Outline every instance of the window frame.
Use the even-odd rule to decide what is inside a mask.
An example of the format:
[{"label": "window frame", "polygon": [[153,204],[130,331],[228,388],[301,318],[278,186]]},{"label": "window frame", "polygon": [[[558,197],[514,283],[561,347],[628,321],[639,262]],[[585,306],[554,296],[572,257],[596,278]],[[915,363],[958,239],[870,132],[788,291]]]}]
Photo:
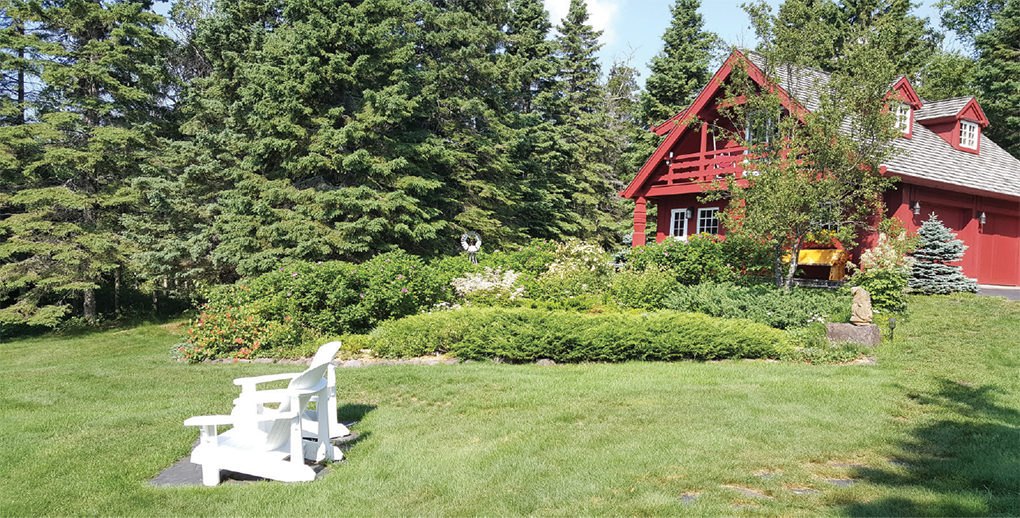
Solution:
[{"label": "window frame", "polygon": [[912,135],[912,115],[913,109],[910,105],[903,103],[897,105],[895,114],[896,118],[896,127],[902,133],[906,135]]},{"label": "window frame", "polygon": [[[699,208],[698,211],[696,227],[698,231],[697,233],[707,233],[715,235],[720,235],[720,222],[718,217],[719,209],[718,207],[707,207],[705,208]],[[706,220],[710,222],[714,221],[714,231],[708,231],[702,222]],[[712,216],[706,217],[705,215],[709,214]]]},{"label": "window frame", "polygon": [[[959,141],[960,147],[966,149],[974,151],[978,150],[980,135],[980,129],[979,125],[973,122],[965,120],[960,120],[960,130]],[[967,145],[970,139],[964,138],[969,134],[972,139],[971,145]],[[969,133],[966,129],[970,129]]]},{"label": "window frame", "polygon": [[[676,208],[671,210],[668,232],[668,236],[682,241],[686,241],[688,236],[688,222],[690,218],[687,218],[687,214],[688,208]],[[677,235],[678,216],[681,216],[683,222],[682,229],[682,234]]]}]

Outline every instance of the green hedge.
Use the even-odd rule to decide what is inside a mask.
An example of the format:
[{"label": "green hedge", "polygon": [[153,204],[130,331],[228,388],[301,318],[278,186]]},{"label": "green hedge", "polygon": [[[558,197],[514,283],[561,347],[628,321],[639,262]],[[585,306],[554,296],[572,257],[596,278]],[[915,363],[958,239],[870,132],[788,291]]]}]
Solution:
[{"label": "green hedge", "polygon": [[814,322],[845,322],[849,320],[852,298],[846,288],[835,291],[795,288],[789,291],[766,285],[743,287],[725,283],[707,283],[693,286],[677,286],[673,292],[664,299],[664,306],[672,310],[702,313],[711,316],[729,318],[743,318],[778,329],[786,329],[804,326]]},{"label": "green hedge", "polygon": [[530,362],[545,358],[564,363],[592,361],[615,362],[632,360],[669,361],[684,359],[704,360],[730,358],[776,358],[790,349],[786,333],[744,320],[714,318],[699,314],[673,312],[592,314],[519,308],[468,308],[422,314],[383,324],[371,335],[374,354],[384,357],[406,357],[445,352],[463,360],[484,360],[495,359],[515,363]]}]

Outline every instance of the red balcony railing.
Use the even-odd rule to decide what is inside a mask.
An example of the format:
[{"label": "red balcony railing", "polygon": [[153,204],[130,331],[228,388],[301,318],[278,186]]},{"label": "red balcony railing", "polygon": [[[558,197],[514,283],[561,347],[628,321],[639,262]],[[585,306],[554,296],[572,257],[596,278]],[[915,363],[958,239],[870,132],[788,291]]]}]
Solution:
[{"label": "red balcony railing", "polygon": [[746,155],[746,147],[730,147],[725,149],[675,156],[669,159],[668,172],[660,177],[658,181],[654,182],[652,186],[678,186],[686,184],[711,182],[729,176],[734,176],[739,178],[744,169],[743,165]]}]

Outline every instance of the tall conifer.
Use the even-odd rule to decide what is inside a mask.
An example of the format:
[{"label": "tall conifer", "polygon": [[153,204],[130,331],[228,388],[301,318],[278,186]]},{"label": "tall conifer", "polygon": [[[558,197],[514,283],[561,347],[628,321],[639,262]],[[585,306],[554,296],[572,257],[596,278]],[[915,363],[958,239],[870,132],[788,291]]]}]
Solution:
[{"label": "tall conifer", "polygon": [[25,21],[39,31],[38,61],[30,69],[37,71],[39,88],[33,99],[20,104],[27,108],[24,123],[6,127],[0,137],[0,147],[18,158],[4,163],[3,175],[13,174],[21,178],[14,191],[0,196],[0,212],[5,213],[0,229],[6,235],[0,247],[0,297],[17,298],[0,311],[0,321],[55,325],[73,299],[80,300],[83,318],[93,320],[97,315],[96,289],[116,276],[127,262],[120,215],[136,210],[137,200],[128,189],[129,183],[152,153],[164,111],[161,104],[167,77],[160,59],[170,42],[156,31],[164,19],[150,11],[150,2],[130,1],[110,3],[81,0],[66,0],[37,4]]},{"label": "tall conifer", "polygon": [[660,123],[682,111],[693,99],[700,89],[706,85],[710,76],[709,65],[713,48],[718,43],[718,37],[713,33],[705,31],[703,19],[698,10],[701,4],[700,0],[677,0],[670,9],[672,16],[671,24],[663,35],[663,50],[653,58],[649,66],[651,74],[646,81],[644,93],[641,97],[642,121],[651,124]]}]

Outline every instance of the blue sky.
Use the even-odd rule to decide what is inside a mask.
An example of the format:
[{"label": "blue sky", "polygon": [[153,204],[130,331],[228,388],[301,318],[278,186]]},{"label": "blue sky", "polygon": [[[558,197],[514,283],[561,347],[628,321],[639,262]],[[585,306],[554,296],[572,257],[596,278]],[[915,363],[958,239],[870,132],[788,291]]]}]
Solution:
[{"label": "blue sky", "polygon": [[[661,50],[662,44],[661,37],[671,20],[670,8],[675,0],[587,0],[590,24],[604,32],[602,39],[604,46],[600,53],[600,59],[604,72],[608,71],[614,60],[625,60],[633,53],[631,64],[640,70],[639,84],[643,85],[649,74],[647,66],[653,56]],[[714,32],[730,44],[751,47],[755,45],[754,33],[749,27],[749,20],[739,5],[748,0],[702,0],[701,13],[705,21],[706,30]],[[544,0],[553,25],[558,25],[568,9],[570,0]],[[929,18],[931,26],[938,27],[938,10],[933,6],[936,0],[921,0],[921,6],[914,11],[916,15]],[[767,0],[775,8],[780,4],[781,0]]]}]

